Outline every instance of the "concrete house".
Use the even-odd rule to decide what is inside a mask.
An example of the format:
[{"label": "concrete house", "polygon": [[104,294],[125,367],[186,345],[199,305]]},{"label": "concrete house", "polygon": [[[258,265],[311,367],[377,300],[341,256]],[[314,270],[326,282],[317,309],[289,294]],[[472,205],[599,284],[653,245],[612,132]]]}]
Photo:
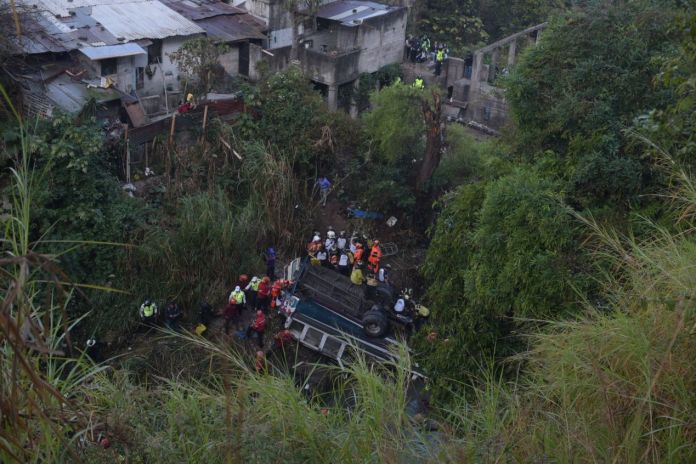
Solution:
[{"label": "concrete house", "polygon": [[293,22],[297,21],[298,44],[298,59],[302,68],[310,79],[325,93],[330,110],[337,110],[342,88],[355,86],[361,74],[375,72],[386,65],[400,63],[403,57],[408,9],[402,6],[394,6],[360,0],[342,0],[326,2],[315,11],[301,11],[297,18],[287,9],[283,0],[248,0],[245,4],[251,14],[255,15],[265,22],[268,39],[267,48],[273,55],[272,59],[264,57],[271,69],[279,70],[289,66],[293,36]]},{"label": "concrete house", "polygon": [[241,75],[252,79],[256,78],[255,67],[261,56],[260,51],[266,42],[266,36],[261,32],[265,27],[263,22],[250,14],[245,10],[217,0],[162,0],[168,7],[190,20],[203,29],[207,36],[220,43],[224,43],[229,47],[229,51],[220,58],[220,63],[228,75],[232,76]]}]

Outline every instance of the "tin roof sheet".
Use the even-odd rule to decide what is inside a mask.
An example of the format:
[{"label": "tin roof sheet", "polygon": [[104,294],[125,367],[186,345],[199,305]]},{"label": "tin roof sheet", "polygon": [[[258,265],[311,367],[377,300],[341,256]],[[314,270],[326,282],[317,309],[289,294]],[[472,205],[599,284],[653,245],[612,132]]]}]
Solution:
[{"label": "tin roof sheet", "polygon": [[142,1],[129,3],[116,3],[109,5],[99,5],[92,7],[91,16],[108,30],[112,34],[118,38],[122,38],[126,41],[142,39],[161,39],[174,36],[185,36],[203,33],[205,32],[197,25],[158,1]]},{"label": "tin roof sheet", "polygon": [[135,55],[144,55],[148,53],[136,43],[127,43],[125,44],[95,47],[84,47],[80,49],[80,52],[84,54],[92,60],[99,60],[111,58],[132,56]]},{"label": "tin roof sheet", "polygon": [[236,15],[234,16],[218,16],[197,21],[196,23],[202,27],[210,37],[218,40],[222,42],[234,42],[249,39],[265,39],[266,37],[256,28],[243,19],[243,15]]},{"label": "tin roof sheet", "polygon": [[19,0],[18,3],[25,5],[33,9],[44,10],[48,11],[55,16],[65,18],[70,16],[70,10],[83,7],[91,7],[99,5],[106,5],[132,2],[135,0]]},{"label": "tin roof sheet", "polygon": [[368,1],[348,0],[339,0],[321,6],[315,15],[319,18],[340,22],[342,25],[351,27],[360,25],[362,21],[387,14],[401,9],[404,7],[396,7]]},{"label": "tin roof sheet", "polygon": [[63,74],[46,85],[46,96],[58,106],[66,111],[73,113],[80,111],[89,98],[94,98],[99,103],[118,99],[120,96],[118,92],[112,89],[89,88],[83,83],[72,79],[68,76]]},{"label": "tin roof sheet", "polygon": [[247,12],[218,0],[162,0],[163,3],[190,20],[196,21],[212,17],[224,15],[240,15]]}]

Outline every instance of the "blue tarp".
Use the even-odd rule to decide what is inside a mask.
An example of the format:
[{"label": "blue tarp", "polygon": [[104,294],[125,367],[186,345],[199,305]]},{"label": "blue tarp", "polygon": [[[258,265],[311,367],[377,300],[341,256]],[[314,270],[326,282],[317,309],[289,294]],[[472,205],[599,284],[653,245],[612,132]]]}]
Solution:
[{"label": "blue tarp", "polygon": [[384,218],[384,214],[377,212],[366,211],[353,208],[348,208],[348,212],[352,217],[369,219],[376,220],[380,220]]}]

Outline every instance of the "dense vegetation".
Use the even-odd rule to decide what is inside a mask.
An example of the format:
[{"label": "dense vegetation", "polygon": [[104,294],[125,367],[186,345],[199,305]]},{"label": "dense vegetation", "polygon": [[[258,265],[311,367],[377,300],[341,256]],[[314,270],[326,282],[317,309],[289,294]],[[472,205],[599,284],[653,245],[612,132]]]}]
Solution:
[{"label": "dense vegetation", "polygon": [[433,40],[439,43],[444,43],[459,56],[463,56],[468,51],[486,43],[491,43],[504,37],[545,21],[552,12],[562,11],[568,3],[561,0],[508,0],[503,2],[494,0],[423,0],[417,2],[418,24],[419,32],[425,33]]},{"label": "dense vegetation", "polygon": [[[11,206],[4,220],[0,322],[0,460],[11,462],[268,462],[280,458],[289,462],[696,462],[696,372],[692,358],[696,308],[695,183],[693,179],[696,48],[696,12],[666,2],[592,2],[553,19],[539,46],[527,50],[505,83],[514,119],[503,138],[476,143],[461,126],[448,126],[445,155],[426,192],[416,191],[414,174],[426,147],[424,109],[437,97],[398,82],[370,95],[372,109],[357,121],[327,113],[318,96],[297,69],[269,76],[245,93],[252,110],[230,125],[217,120],[191,144],[159,148],[159,181],[144,182],[148,194],[132,199],[119,189],[120,147],[107,145],[90,116],[61,116],[29,128],[7,102],[3,148],[13,162],[4,179]],[[283,367],[296,361],[294,349],[270,359],[266,369],[255,370],[246,350],[187,335],[173,335],[106,367],[66,356],[66,349],[90,335],[128,336],[136,321],[135,309],[144,294],[160,300],[178,299],[190,311],[201,299],[222,300],[239,272],[261,270],[260,251],[270,244],[293,256],[313,227],[316,176],[327,173],[337,180],[336,197],[401,215],[413,236],[424,226],[420,213],[436,206],[422,272],[432,320],[414,340],[414,361],[402,350],[402,364],[377,368],[360,361],[347,368],[310,366],[326,380],[320,389],[307,388],[307,373]],[[411,363],[419,362],[432,392],[429,415],[410,414]],[[98,447],[100,433],[110,437],[111,448]]]}]

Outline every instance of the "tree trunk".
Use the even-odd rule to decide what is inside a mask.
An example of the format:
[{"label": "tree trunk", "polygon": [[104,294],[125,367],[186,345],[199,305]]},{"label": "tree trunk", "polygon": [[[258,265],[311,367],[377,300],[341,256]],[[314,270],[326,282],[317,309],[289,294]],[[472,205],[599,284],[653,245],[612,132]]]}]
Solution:
[{"label": "tree trunk", "polygon": [[290,58],[291,61],[297,61],[299,58],[299,15],[296,10],[291,11],[292,21],[292,40]]},{"label": "tree trunk", "polygon": [[422,110],[426,128],[426,151],[424,159],[419,171],[416,182],[416,189],[421,192],[426,191],[428,183],[440,162],[442,142],[441,139],[441,98],[438,92],[433,92],[433,106],[425,99],[422,100]]}]

